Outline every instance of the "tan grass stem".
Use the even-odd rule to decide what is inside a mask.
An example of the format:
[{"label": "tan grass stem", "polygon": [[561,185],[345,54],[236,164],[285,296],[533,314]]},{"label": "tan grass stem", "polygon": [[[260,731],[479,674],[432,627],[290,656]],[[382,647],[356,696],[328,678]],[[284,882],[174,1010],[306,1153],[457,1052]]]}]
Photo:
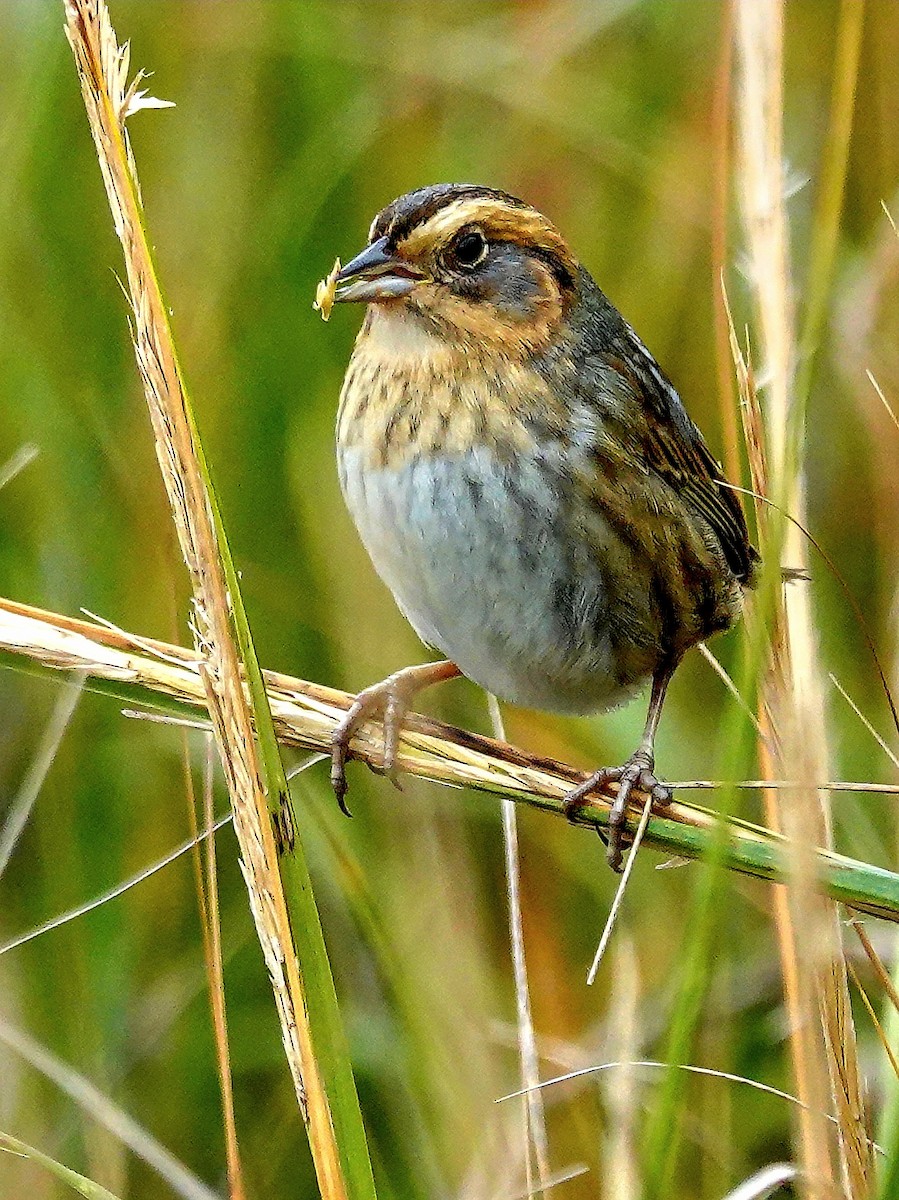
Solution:
[{"label": "tan grass stem", "polygon": [[[775,896],[775,916],[791,1033],[790,1041],[798,1094],[806,1106],[800,1113],[801,1193],[809,1197],[840,1190],[854,1199],[869,1193],[870,1156],[864,1132],[863,1103],[838,913],[819,893],[811,847],[832,842],[829,796],[814,784],[827,775],[828,744],[818,649],[807,581],[782,590],[769,583],[761,598],[772,641],[771,667],[765,679],[763,724],[778,735],[760,746],[763,768],[777,763],[777,774],[805,782],[805,788],[764,793],[769,825],[786,834],[793,887]],[[751,282],[766,383],[761,423],[751,419],[747,426],[754,489],[804,522],[804,394],[797,394],[795,320],[785,196],[783,129],[783,0],[737,0],[737,41],[740,64],[738,102],[740,149],[738,177],[749,253]],[[807,328],[816,333],[823,310],[822,279],[828,279],[840,208],[840,198],[823,206],[815,247],[821,260],[812,266],[816,292],[807,313]],[[804,567],[807,551],[795,525],[778,522],[767,513],[760,519],[760,532],[770,560],[769,574],[780,566]],[[848,132],[846,108],[853,93],[852,83],[835,88],[831,125],[832,152],[827,182],[841,196]],[[835,1145],[823,1116],[829,1095],[840,1133]],[[743,390],[745,410],[758,412],[755,393]],[[854,21],[852,6],[842,6],[840,22]]]},{"label": "tan grass stem", "polygon": [[[66,33],[74,56],[83,98],[116,231],[123,249],[134,346],[154,434],[157,456],[193,593],[192,625],[197,649],[196,678],[209,713],[230,796],[250,903],[275,995],[284,1046],[300,1105],[305,1117],[319,1186],[327,1200],[344,1200],[349,1195],[341,1149],[334,1131],[336,1120],[317,1056],[280,872],[278,849],[268,807],[263,772],[250,703],[242,681],[253,665],[237,646],[239,596],[226,583],[225,546],[218,534],[216,514],[169,321],[146,234],[137,174],[125,120],[139,109],[162,105],[139,87],[142,72],[129,84],[129,46],[118,44],[104,0],[65,0]],[[374,1194],[364,1183],[359,1194]]]},{"label": "tan grass stem", "polygon": [[[523,1110],[525,1137],[524,1155],[528,1195],[544,1195],[550,1186],[549,1149],[542,1095],[537,1087],[539,1080],[539,1060],[530,999],[521,908],[520,859],[516,808],[511,800],[501,800],[504,855],[506,875],[509,928],[515,990],[519,1057],[522,1085],[526,1092],[523,1098]],[[504,723],[499,703],[495,696],[488,694],[488,707],[493,735],[497,740],[505,741]],[[539,1190],[535,1190],[532,1165],[532,1150],[537,1169]]]},{"label": "tan grass stem", "polygon": [[[103,688],[133,704],[138,700],[190,717],[207,711],[207,701],[197,652],[89,621],[53,614],[0,597],[0,652],[55,671],[83,671]],[[531,755],[509,745],[414,714],[408,718],[400,741],[398,766],[402,771],[449,786],[466,787],[521,802],[564,817],[564,796],[588,774],[554,759]],[[283,743],[327,753],[332,732],[355,698],[351,694],[268,670],[265,677],[277,735]],[[815,851],[815,865],[823,887],[861,912],[899,922],[899,875],[849,859],[829,851]],[[644,844],[685,857],[701,857],[707,852],[717,824],[717,814],[680,797],[663,816],[649,818]],[[787,877],[782,840],[767,830],[730,818],[726,865],[734,870],[763,879],[781,881]],[[352,744],[352,757],[378,770],[383,762],[382,727],[376,722],[364,725]],[[605,826],[616,786],[610,785],[582,813],[584,824],[597,827]],[[703,780],[686,782],[706,789],[722,785]],[[640,815],[634,810],[627,821],[631,835]],[[646,797],[637,793],[634,800],[642,805]],[[746,782],[767,788],[765,780]]]}]

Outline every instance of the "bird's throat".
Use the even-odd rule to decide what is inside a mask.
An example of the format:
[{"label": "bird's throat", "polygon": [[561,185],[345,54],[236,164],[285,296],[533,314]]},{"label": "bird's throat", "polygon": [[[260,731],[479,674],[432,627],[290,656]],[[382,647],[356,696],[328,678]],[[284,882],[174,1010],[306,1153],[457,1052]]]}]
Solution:
[{"label": "bird's throat", "polygon": [[487,347],[473,348],[455,346],[400,313],[370,313],[357,341],[343,387],[337,425],[338,447],[363,447],[372,468],[398,467],[413,456],[458,455],[479,444],[501,455],[533,450],[535,417],[558,425],[565,417],[543,380],[525,363],[517,363]]}]

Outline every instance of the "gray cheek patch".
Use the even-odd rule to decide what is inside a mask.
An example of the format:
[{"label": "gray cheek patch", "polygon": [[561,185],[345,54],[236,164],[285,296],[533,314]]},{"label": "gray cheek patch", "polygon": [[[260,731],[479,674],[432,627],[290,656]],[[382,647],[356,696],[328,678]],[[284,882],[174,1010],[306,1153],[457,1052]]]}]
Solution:
[{"label": "gray cheek patch", "polygon": [[469,300],[489,304],[515,322],[525,322],[535,315],[539,301],[546,296],[544,284],[533,260],[515,246],[502,245],[492,248],[485,264],[470,275],[460,278],[453,285],[453,291]]}]

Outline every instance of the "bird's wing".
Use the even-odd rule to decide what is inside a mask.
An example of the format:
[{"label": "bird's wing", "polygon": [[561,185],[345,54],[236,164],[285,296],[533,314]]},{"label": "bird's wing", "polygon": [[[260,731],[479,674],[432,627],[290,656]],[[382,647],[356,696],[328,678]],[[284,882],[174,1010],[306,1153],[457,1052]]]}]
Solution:
[{"label": "bird's wing", "polygon": [[739,497],[725,482],[721,466],[711,453],[700,432],[687,413],[675,389],[630,327],[625,325],[626,343],[604,356],[631,384],[634,401],[642,406],[644,419],[626,423],[636,434],[630,448],[644,460],[645,466],[660,476],[706,521],[718,540],[728,565],[738,580],[751,584],[758,555],[750,543],[745,517]]}]

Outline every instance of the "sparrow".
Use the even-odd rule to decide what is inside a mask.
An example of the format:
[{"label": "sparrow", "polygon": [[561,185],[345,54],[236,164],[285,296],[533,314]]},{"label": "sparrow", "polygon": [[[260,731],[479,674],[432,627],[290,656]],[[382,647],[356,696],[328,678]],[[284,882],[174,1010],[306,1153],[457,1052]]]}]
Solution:
[{"label": "sparrow", "polygon": [[368,305],[341,390],[336,432],[337,463],[343,496],[373,565],[422,641],[446,660],[408,667],[360,693],[333,735],[331,781],[344,810],[349,742],[362,722],[380,714],[384,723],[384,771],[393,777],[401,722],[414,696],[429,685],[461,675],[515,705],[575,714],[609,710],[651,682],[651,694],[642,741],[624,766],[600,768],[565,799],[572,820],[596,787],[618,784],[607,832],[608,862],[620,871],[624,820],[633,790],[664,808],[673,794],[655,775],[654,742],[668,683],[688,649],[733,625],[758,563],[740,503],[670,381],[549,220],[534,208],[504,191],[466,184],[438,184],[411,191],[386,206],[371,224],[367,246],[332,277],[332,302]]}]

